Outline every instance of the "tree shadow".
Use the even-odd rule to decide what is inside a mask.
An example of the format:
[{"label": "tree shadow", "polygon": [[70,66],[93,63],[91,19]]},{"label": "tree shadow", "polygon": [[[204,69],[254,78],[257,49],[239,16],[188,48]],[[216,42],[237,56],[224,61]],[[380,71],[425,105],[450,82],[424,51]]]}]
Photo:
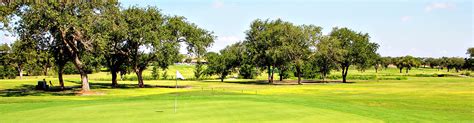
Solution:
[{"label": "tree shadow", "polygon": [[[260,85],[301,85],[299,84],[298,84],[297,80],[285,80],[281,81],[277,80],[274,80],[273,84],[270,83],[266,80],[252,80],[248,81],[225,81],[221,83],[226,83],[243,84]],[[343,83],[342,81],[336,80],[302,80],[301,83],[304,84],[316,84],[333,83],[347,84],[356,83],[354,82],[349,82]],[[202,82],[219,82],[221,81],[217,81],[205,80]]]},{"label": "tree shadow", "polygon": [[15,87],[11,89],[0,90],[0,96],[3,97],[11,97],[30,96],[43,96],[47,95],[60,96],[70,96],[75,95],[77,94],[74,89],[74,88],[78,88],[73,86],[69,87],[64,87],[66,88],[62,89],[59,87],[51,87],[47,90],[36,90],[36,86],[34,85],[23,84]]},{"label": "tree shadow", "polygon": [[[101,83],[89,82],[89,85],[91,89],[132,89],[141,88],[137,85],[139,84],[118,84],[117,86],[113,87],[112,87],[111,83]],[[160,85],[153,85],[145,84],[143,88],[176,88],[176,86]],[[188,88],[192,86],[182,85],[178,85],[177,88]],[[72,81],[68,80],[67,82],[69,82],[77,84],[82,84],[81,81]],[[79,87],[80,89],[80,86]]]},{"label": "tree shadow", "polygon": [[[23,84],[19,86],[9,89],[0,90],[0,97],[11,97],[32,96],[69,96],[80,95],[79,91],[81,90],[81,81],[65,81],[77,84],[79,85],[71,86],[67,86],[63,89],[62,89],[58,86],[51,86],[46,90],[38,90],[36,89],[36,85],[28,84]],[[112,87],[111,84],[107,83],[98,83],[90,82],[89,84],[91,89],[135,89],[139,88],[137,84],[119,84],[115,87]],[[176,86],[160,85],[150,85],[146,84],[145,83],[144,88],[176,88]],[[179,85],[181,86],[177,86],[177,88],[188,88],[192,86],[183,85]]]},{"label": "tree shadow", "polygon": [[240,84],[244,84],[259,85],[269,85],[268,81],[261,80],[257,80],[241,81],[226,81],[220,82],[222,81],[207,80],[203,80],[200,82],[208,82],[223,83],[229,83]]},{"label": "tree shadow", "polygon": [[323,83],[335,83],[346,84],[350,84],[355,83],[357,82],[352,82],[348,81],[344,83],[340,80],[303,80],[302,83],[314,84]]}]

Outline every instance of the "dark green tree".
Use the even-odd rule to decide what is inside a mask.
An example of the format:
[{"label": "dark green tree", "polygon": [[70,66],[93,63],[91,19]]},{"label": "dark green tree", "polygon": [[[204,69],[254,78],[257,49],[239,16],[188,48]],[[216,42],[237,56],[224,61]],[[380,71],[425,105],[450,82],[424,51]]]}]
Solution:
[{"label": "dark green tree", "polygon": [[226,47],[225,49],[220,50],[220,54],[214,53],[213,52],[206,54],[206,57],[208,61],[208,66],[205,72],[208,75],[219,75],[221,82],[229,75],[240,65],[241,60],[238,54],[241,52],[241,43],[239,42]]},{"label": "dark green tree", "polygon": [[334,38],[340,41],[341,42],[339,46],[338,46],[342,51],[342,58],[338,63],[342,71],[341,70],[344,84],[346,81],[347,76],[349,68],[352,65],[359,66],[360,69],[365,69],[365,67],[360,67],[369,63],[370,63],[370,60],[376,56],[376,52],[378,48],[378,44],[370,42],[369,41],[370,36],[366,33],[359,33],[354,31],[347,28],[339,28],[335,27],[329,35]]},{"label": "dark green tree", "polygon": [[[18,7],[26,9],[16,9],[18,10],[16,15],[19,16],[18,28],[14,29],[18,32],[20,38],[25,39],[32,39],[27,41],[36,42],[40,45],[44,45],[54,47],[60,47],[61,50],[66,50],[65,54],[71,59],[67,59],[72,62],[81,75],[82,87],[82,91],[90,91],[85,62],[82,59],[84,55],[92,55],[96,52],[97,42],[97,34],[93,32],[94,25],[99,19],[105,7],[103,6],[112,2],[69,3],[67,2],[44,2],[46,3],[26,4],[27,7]],[[50,52],[53,54],[58,52]],[[43,40],[48,39],[50,40]]]},{"label": "dark green tree", "polygon": [[316,44],[316,50],[314,55],[313,58],[317,68],[319,68],[318,71],[320,74],[322,79],[324,80],[331,70],[336,69],[338,64],[337,65],[337,61],[340,61],[342,58],[342,51],[339,47],[340,45],[340,41],[331,37],[327,36],[323,36]]}]

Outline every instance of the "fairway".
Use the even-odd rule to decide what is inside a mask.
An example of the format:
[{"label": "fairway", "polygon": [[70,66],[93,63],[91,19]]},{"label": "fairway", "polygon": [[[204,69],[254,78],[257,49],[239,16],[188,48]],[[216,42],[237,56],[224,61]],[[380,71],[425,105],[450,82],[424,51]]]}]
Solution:
[{"label": "fairway", "polygon": [[[275,85],[259,84],[252,80],[229,79],[225,82],[213,81],[179,81],[179,85],[187,87],[176,89],[166,87],[174,85],[175,81],[171,80],[164,80],[144,81],[149,85],[161,85],[157,87],[145,88],[126,87],[114,89],[106,86],[110,81],[91,81],[91,87],[98,94],[82,96],[72,94],[68,92],[48,92],[34,91],[24,92],[2,91],[0,99],[0,118],[2,122],[62,122],[67,121],[86,122],[231,122],[315,122],[319,121],[334,122],[401,122],[405,121],[424,122],[430,121],[445,122],[472,122],[474,118],[474,79],[461,77],[408,77],[407,80],[358,80],[348,84],[336,83],[318,83],[299,85]],[[0,80],[0,90],[24,88],[35,85],[39,77],[33,77],[23,80]],[[66,86],[78,85],[77,77],[68,75]],[[91,74],[91,78],[108,77],[106,73]],[[118,81],[123,85],[137,83],[134,81]],[[177,112],[174,112],[175,98],[177,102]],[[351,71],[355,74],[368,74],[372,72],[362,73]],[[55,78],[46,78],[56,82]]]}]

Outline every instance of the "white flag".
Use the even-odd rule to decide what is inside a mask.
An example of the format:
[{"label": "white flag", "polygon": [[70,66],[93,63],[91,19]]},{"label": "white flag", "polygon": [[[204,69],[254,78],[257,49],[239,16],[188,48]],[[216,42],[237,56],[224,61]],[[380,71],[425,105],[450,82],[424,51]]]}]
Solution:
[{"label": "white flag", "polygon": [[184,80],[185,79],[179,71],[176,71],[176,77],[177,79],[181,79]]}]

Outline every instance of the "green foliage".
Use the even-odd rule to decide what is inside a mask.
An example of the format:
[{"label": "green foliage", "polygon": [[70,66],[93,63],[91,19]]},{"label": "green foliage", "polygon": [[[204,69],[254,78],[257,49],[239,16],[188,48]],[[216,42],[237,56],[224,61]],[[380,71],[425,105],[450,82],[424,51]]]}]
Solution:
[{"label": "green foliage", "polygon": [[158,78],[159,80],[159,72],[160,72],[158,68],[159,67],[153,66],[151,75],[153,79],[157,80]]},{"label": "green foliage", "polygon": [[[323,79],[329,74],[332,69],[336,69],[338,66],[337,61],[341,61],[343,53],[343,51],[337,46],[339,46],[341,42],[340,41],[328,36],[323,36],[316,45],[317,50],[312,59],[314,63],[313,67],[315,67],[319,69],[315,71],[313,70],[309,70],[307,71],[315,72],[319,72],[321,76],[322,80]],[[307,77],[314,78],[314,76],[313,76],[309,76]]]},{"label": "green foliage", "polygon": [[449,72],[450,69],[456,69],[456,72],[460,71],[465,63],[465,62],[464,58],[458,57],[451,57],[453,58],[448,58],[446,66]]},{"label": "green foliage", "polygon": [[307,62],[303,65],[302,70],[302,76],[307,79],[321,78],[319,77],[320,75],[320,70],[318,64],[317,66],[317,62]]},{"label": "green foliage", "polygon": [[167,80],[169,76],[168,75],[166,70],[165,69],[163,75],[162,73],[162,78],[165,80]]},{"label": "green foliage", "polygon": [[194,76],[196,79],[200,79],[203,74],[204,74],[204,70],[203,65],[201,62],[197,62],[195,66],[194,75]]},{"label": "green foliage", "polygon": [[239,78],[248,79],[254,79],[257,75],[257,69],[253,66],[249,64],[242,64],[244,65],[240,65],[239,70]]},{"label": "green foliage", "polygon": [[468,54],[470,57],[474,57],[474,47],[470,47],[469,49],[468,47],[466,54]]},{"label": "green foliage", "polygon": [[206,56],[205,56],[208,62],[208,66],[205,72],[208,75],[218,75],[222,82],[224,80],[226,76],[230,75],[239,65],[240,67],[240,63],[242,60],[240,56],[243,46],[240,42],[237,43],[233,44],[221,50],[220,49],[220,54],[212,52],[211,53],[207,53]]},{"label": "green foliage", "polygon": [[0,79],[15,79],[15,78],[17,74],[17,72],[15,68],[8,66],[0,66]]},{"label": "green foliage", "polygon": [[363,70],[367,69],[370,65],[372,61],[371,60],[377,56],[376,52],[379,46],[379,45],[375,43],[369,42],[370,36],[366,33],[356,32],[350,29],[346,28],[339,28],[335,27],[329,35],[333,38],[340,41],[338,47],[341,51],[342,56],[340,58],[337,62],[342,70],[343,82],[346,82],[346,78],[348,69],[351,65],[356,65],[359,70]]}]

